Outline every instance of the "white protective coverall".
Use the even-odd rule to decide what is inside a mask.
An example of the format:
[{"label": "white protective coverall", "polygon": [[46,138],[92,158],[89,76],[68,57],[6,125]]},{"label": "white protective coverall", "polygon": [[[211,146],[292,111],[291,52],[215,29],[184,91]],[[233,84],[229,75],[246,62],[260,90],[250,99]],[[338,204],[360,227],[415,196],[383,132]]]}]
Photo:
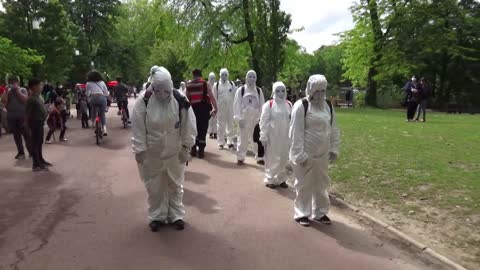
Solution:
[{"label": "white protective coverall", "polygon": [[[239,137],[237,149],[237,160],[242,162],[245,160],[249,143],[253,141],[253,132],[255,127],[259,120],[261,114],[262,106],[265,102],[263,91],[259,88],[256,87],[257,76],[255,71],[251,70],[246,73],[246,84],[237,89],[234,101],[234,119],[239,123]],[[244,93],[242,97],[242,87],[244,89]]]},{"label": "white protective coverall", "polygon": [[312,75],[309,79],[307,85],[306,92],[309,103],[308,110],[306,116],[302,100],[297,101],[293,108],[292,117],[289,134],[290,138],[290,151],[289,156],[294,165],[296,197],[294,204],[295,213],[293,218],[311,217],[317,220],[328,213],[330,205],[329,195],[327,190],[330,183],[330,179],[328,173],[328,167],[329,163],[335,161],[339,154],[340,134],[335,117],[335,112],[331,115],[329,107],[325,100],[327,85],[327,79],[322,75]]},{"label": "white protective coverall", "polygon": [[[208,133],[211,134],[216,134],[217,132],[217,117],[215,114],[214,116],[210,118],[209,123]],[[212,88],[212,90],[216,82],[216,77],[215,73],[211,72],[209,75],[208,80],[208,82]],[[212,93],[216,96],[215,92]]]},{"label": "white protective coverall", "polygon": [[288,162],[289,148],[288,144],[289,136],[290,114],[291,116],[292,106],[290,102],[286,100],[286,86],[281,82],[277,82],[273,84],[273,99],[267,102],[263,105],[262,114],[260,118],[260,140],[265,148],[265,178],[264,182],[267,184],[279,185],[287,181],[286,167]]},{"label": "white protective coverall", "polygon": [[225,136],[227,139],[227,145],[233,145],[234,133],[233,121],[234,119],[233,107],[237,87],[233,83],[229,81],[229,74],[228,69],[224,68],[220,70],[220,81],[216,83],[213,89],[215,95],[217,99],[217,104],[218,108],[217,117],[218,145],[223,147],[225,143]]},{"label": "white protective coverall", "polygon": [[181,82],[180,85],[179,89],[185,96],[186,94],[186,84],[185,82]]},{"label": "white protective coverall", "polygon": [[183,201],[183,188],[185,164],[188,159],[190,148],[195,144],[196,130],[196,120],[192,108],[179,110],[179,104],[173,96],[173,85],[170,74],[165,68],[161,67],[151,76],[151,84],[148,89],[153,91],[147,105],[144,99],[146,91],[140,94],[140,98],[136,100],[132,114],[132,147],[137,159],[140,175],[148,192],[149,214],[150,221],[173,222],[184,218],[185,212]]}]

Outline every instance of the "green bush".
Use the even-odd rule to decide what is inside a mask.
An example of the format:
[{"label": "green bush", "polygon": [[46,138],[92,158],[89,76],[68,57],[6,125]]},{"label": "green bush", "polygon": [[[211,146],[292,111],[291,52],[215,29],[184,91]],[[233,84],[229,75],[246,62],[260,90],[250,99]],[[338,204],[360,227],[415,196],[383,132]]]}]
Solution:
[{"label": "green bush", "polygon": [[401,108],[401,105],[405,95],[404,91],[399,87],[396,85],[383,85],[385,86],[381,86],[378,90],[377,97],[377,103],[378,107],[383,108]]},{"label": "green bush", "polygon": [[358,92],[354,94],[354,103],[356,107],[365,107],[365,102],[366,92]]}]

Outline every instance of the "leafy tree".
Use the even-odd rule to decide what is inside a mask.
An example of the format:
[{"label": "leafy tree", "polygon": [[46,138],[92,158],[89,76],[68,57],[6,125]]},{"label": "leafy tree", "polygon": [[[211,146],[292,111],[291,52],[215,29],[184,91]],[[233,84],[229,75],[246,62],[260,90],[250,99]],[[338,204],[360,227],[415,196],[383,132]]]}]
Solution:
[{"label": "leafy tree", "polygon": [[5,75],[10,74],[15,74],[22,77],[27,77],[31,75],[31,68],[33,64],[42,64],[42,57],[37,54],[32,50],[28,49],[23,49],[15,45],[14,45],[12,41],[4,37],[0,37],[0,75],[3,79]]}]

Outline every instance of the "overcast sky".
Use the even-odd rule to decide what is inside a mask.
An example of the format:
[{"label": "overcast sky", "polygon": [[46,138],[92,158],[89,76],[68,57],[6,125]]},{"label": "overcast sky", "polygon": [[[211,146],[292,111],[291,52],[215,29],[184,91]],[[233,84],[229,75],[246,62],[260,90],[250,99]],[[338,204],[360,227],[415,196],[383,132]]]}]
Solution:
[{"label": "overcast sky", "polygon": [[312,52],[323,45],[330,45],[339,39],[334,34],[350,29],[354,26],[349,8],[355,0],[281,0],[281,8],[292,15],[292,28],[299,28],[304,27],[305,31],[293,33],[291,37],[297,41],[302,46],[306,48],[308,52]]},{"label": "overcast sky", "polygon": [[[290,37],[297,41],[300,45],[306,48],[308,52],[312,52],[323,45],[330,45],[339,39],[334,34],[353,28],[353,23],[349,8],[355,0],[281,0],[281,8],[292,15],[292,28],[299,28],[304,27],[305,31],[293,33]],[[0,1],[0,9],[3,8]]]}]

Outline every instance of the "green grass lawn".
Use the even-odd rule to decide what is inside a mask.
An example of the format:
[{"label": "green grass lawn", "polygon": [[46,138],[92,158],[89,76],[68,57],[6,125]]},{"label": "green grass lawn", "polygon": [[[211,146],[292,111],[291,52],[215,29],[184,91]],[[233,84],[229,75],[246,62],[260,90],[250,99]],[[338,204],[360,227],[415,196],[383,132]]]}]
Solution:
[{"label": "green grass lawn", "polygon": [[[474,245],[480,246],[479,230],[480,226],[480,116],[468,115],[449,115],[441,113],[428,113],[426,123],[407,123],[403,112],[372,109],[358,109],[352,110],[338,109],[337,116],[342,134],[341,160],[332,168],[333,189],[338,193],[345,196],[355,202],[361,202],[382,210],[385,206],[413,219],[441,225],[444,218],[458,219],[450,229],[460,228],[459,233],[453,232],[449,235],[454,239],[458,236],[469,238],[464,240]],[[472,238],[467,235],[470,229]]]}]

